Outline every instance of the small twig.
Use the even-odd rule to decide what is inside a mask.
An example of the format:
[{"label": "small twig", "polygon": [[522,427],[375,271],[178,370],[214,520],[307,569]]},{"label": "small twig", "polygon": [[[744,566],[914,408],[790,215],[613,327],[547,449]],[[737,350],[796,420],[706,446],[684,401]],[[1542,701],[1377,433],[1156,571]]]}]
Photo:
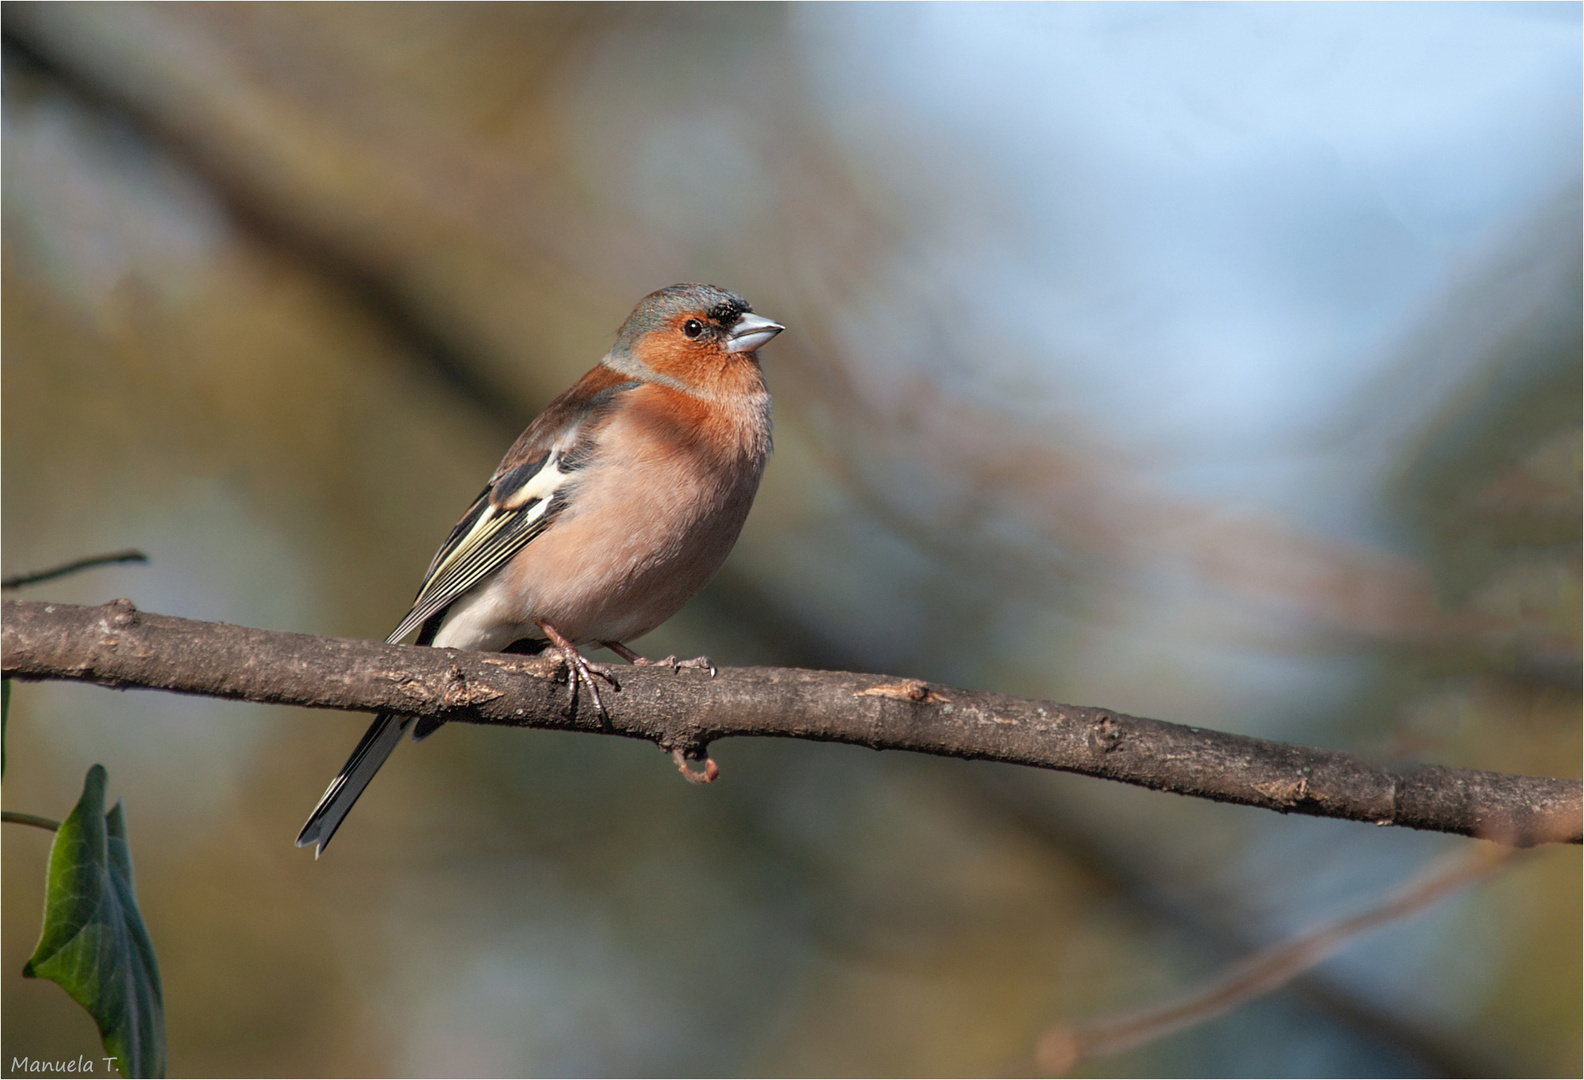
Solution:
[{"label": "small twig", "polygon": [[16,811],[0,811],[0,821],[7,823],[12,823],[28,825],[54,832],[60,828],[60,822],[44,817]]},{"label": "small twig", "polygon": [[674,747],[671,751],[671,756],[679,771],[688,781],[698,784],[706,784],[714,782],[719,774],[718,766],[712,758],[705,757],[704,762],[704,767],[702,771],[695,770],[689,765],[687,757],[682,749]]},{"label": "small twig", "polygon": [[9,590],[66,576],[84,570],[105,565],[128,563],[149,563],[146,553],[133,549],[123,551],[87,557],[45,570],[11,576],[0,579],[0,589]]},{"label": "small twig", "polygon": [[1083,1024],[1053,1026],[1037,1041],[1036,1060],[1042,1071],[1064,1076],[1082,1061],[1123,1052],[1217,1017],[1283,986],[1358,936],[1383,924],[1415,914],[1499,869],[1515,852],[1514,848],[1484,845],[1472,854],[1459,853],[1437,863],[1379,903],[1355,915],[1309,931],[1259,951],[1199,987],[1162,1004]]}]

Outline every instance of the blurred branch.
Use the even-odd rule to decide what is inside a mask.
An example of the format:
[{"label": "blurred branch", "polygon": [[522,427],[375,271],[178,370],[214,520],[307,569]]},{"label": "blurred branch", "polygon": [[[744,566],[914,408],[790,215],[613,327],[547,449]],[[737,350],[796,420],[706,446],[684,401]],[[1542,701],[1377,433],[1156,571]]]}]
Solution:
[{"label": "blurred branch", "polygon": [[344,292],[345,298],[375,320],[452,390],[506,430],[517,431],[523,420],[510,392],[477,369],[456,334],[402,292],[377,259],[366,257],[340,238],[315,229],[307,216],[270,197],[257,181],[258,166],[242,167],[226,159],[225,146],[217,147],[189,125],[123,91],[109,71],[62,50],[61,42],[31,23],[32,14],[7,3],[5,27],[0,39],[6,65],[25,64],[66,86],[84,104],[140,133],[203,181],[237,228],[280,250],[290,252]]},{"label": "blurred branch", "polygon": [[117,688],[142,687],[240,700],[358,711],[385,710],[433,719],[614,734],[643,739],[697,761],[715,739],[748,736],[791,737],[1051,768],[1209,799],[1289,812],[1468,835],[1520,846],[1549,842],[1580,843],[1584,789],[1578,781],[1421,765],[1381,768],[1351,755],[1133,717],[1098,708],[1065,705],[874,675],[778,668],[728,668],[717,677],[635,668],[620,673],[621,692],[608,695],[608,722],[588,707],[567,711],[564,669],[558,659],[402,646],[268,631],[140,613],[125,599],[96,608],[9,600],[3,602],[3,674],[9,678],[78,680]]},{"label": "blurred branch", "polygon": [[1415,914],[1505,865],[1512,849],[1495,848],[1476,851],[1471,858],[1460,854],[1440,862],[1365,911],[1296,936],[1262,950],[1190,992],[1158,1006],[1084,1024],[1054,1026],[1040,1038],[1035,1056],[1042,1070],[1059,1075],[1067,1073],[1084,1060],[1116,1054],[1221,1016],[1249,1001],[1280,988],[1357,937],[1384,924]]},{"label": "blurred branch", "polygon": [[99,566],[126,563],[148,563],[148,556],[141,551],[130,549],[124,551],[83,558],[45,570],[11,576],[0,579],[0,589],[9,590],[47,581]]},{"label": "blurred branch", "polygon": [[42,829],[53,832],[59,830],[61,824],[53,819],[18,811],[0,811],[0,822],[30,825]]}]

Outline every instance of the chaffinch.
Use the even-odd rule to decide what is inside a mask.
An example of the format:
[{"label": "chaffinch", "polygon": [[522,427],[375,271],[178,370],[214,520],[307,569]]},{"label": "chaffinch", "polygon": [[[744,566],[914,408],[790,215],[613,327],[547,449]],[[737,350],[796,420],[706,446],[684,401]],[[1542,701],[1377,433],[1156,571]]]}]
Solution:
[{"label": "chaffinch", "polygon": [[[604,359],[546,408],[513,444],[484,489],[434,556],[410,611],[386,640],[395,643],[417,630],[417,644],[497,652],[525,638],[543,638],[568,666],[569,707],[575,707],[580,683],[604,713],[595,677],[615,680],[580,654],[577,646],[598,642],[634,664],[652,664],[623,645],[662,624],[714,576],[737,539],[756,492],[771,445],[770,399],[755,351],[785,328],[752,312],[743,298],[713,285],[678,284],[654,292],[637,304]],[[295,841],[322,853],[347,813],[415,719],[381,712],[328,788]],[[416,741],[433,731],[438,722],[420,720],[413,733]],[[714,667],[703,659],[658,661],[674,666]]]}]

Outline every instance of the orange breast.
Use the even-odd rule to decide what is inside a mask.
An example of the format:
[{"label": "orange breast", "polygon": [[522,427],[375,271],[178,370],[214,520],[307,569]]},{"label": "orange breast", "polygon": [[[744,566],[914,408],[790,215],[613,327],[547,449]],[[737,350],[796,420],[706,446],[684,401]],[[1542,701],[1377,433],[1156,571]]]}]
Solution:
[{"label": "orange breast", "polygon": [[632,397],[599,433],[599,451],[575,479],[567,508],[549,529],[523,549],[489,589],[493,606],[503,615],[531,627],[534,619],[546,619],[571,641],[626,640],[642,635],[670,617],[718,571],[738,537],[758,486],[769,449],[768,396],[744,395],[741,407],[726,409],[662,386],[648,385],[630,392]]}]

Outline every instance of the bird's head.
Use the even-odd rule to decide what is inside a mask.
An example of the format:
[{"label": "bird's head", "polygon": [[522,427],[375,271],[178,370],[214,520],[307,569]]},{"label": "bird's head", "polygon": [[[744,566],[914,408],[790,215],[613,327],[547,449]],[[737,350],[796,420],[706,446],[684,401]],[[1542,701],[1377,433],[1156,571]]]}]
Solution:
[{"label": "bird's head", "polygon": [[740,296],[713,285],[677,283],[645,296],[623,324],[611,353],[613,366],[640,374],[635,368],[694,387],[711,384],[726,370],[740,365],[757,366],[756,350],[784,329],[780,324],[753,313],[749,304]]}]

